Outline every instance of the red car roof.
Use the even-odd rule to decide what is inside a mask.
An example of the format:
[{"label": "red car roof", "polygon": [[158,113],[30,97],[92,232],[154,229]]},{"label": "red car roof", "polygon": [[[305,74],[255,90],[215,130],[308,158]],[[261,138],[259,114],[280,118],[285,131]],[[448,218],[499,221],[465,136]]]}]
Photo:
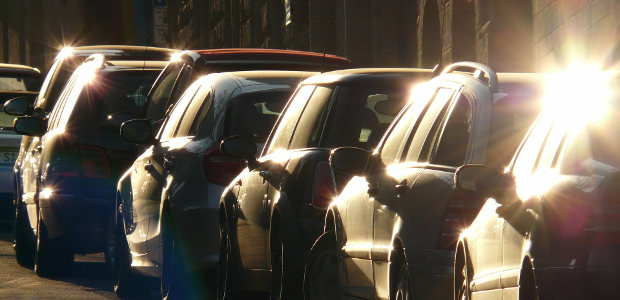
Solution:
[{"label": "red car roof", "polygon": [[352,68],[352,63],[348,59],[335,55],[312,52],[304,51],[276,49],[248,48],[228,48],[224,49],[192,50],[199,54],[208,61],[240,61],[244,60],[263,61],[269,61],[280,64],[294,64],[309,65],[318,67],[325,66],[326,69],[331,69]]}]

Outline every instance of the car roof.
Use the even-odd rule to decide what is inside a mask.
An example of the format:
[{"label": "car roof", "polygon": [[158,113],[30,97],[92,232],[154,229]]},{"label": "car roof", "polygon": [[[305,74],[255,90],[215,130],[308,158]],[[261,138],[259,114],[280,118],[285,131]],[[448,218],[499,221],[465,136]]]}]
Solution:
[{"label": "car roof", "polygon": [[335,55],[307,51],[276,49],[254,48],[223,48],[221,49],[211,49],[183,51],[183,54],[188,55],[196,60],[200,57],[206,60],[206,65],[261,65],[270,66],[269,69],[274,69],[273,65],[282,65],[284,69],[290,69],[297,68],[306,70],[311,69],[316,71],[349,68],[353,66],[352,62],[345,58]]},{"label": "car roof", "polygon": [[364,85],[372,82],[375,83],[382,80],[387,83],[396,79],[394,77],[406,79],[429,79],[433,77],[433,71],[429,69],[407,68],[360,68],[358,69],[350,69],[333,71],[314,76],[301,83],[305,85]]},{"label": "car roof", "polygon": [[239,71],[235,72],[228,72],[220,73],[224,76],[235,78],[235,80],[240,87],[250,86],[260,84],[276,84],[276,82],[281,82],[281,79],[285,78],[298,79],[298,82],[300,82],[304,79],[312,76],[318,74],[317,72],[301,71]]},{"label": "car roof", "polygon": [[112,57],[116,60],[147,60],[168,61],[173,54],[179,51],[174,49],[156,47],[146,46],[114,45],[94,45],[90,46],[84,46],[68,47],[61,49],[59,55],[62,56],[66,53],[81,57],[86,57],[95,54],[102,54],[107,57]]},{"label": "car roof", "polygon": [[0,73],[19,73],[23,74],[25,73],[29,73],[36,76],[40,75],[40,71],[36,68],[34,68],[29,66],[17,64],[12,64],[0,63]]}]

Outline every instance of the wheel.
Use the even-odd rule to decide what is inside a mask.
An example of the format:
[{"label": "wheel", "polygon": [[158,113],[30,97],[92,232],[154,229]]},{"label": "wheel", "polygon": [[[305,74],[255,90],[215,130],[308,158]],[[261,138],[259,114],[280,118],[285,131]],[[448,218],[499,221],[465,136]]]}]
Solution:
[{"label": "wheel", "polygon": [[409,278],[409,274],[406,263],[402,263],[398,273],[399,273],[398,278],[396,282],[397,283],[390,299],[395,300],[406,300],[413,299],[413,296]]},{"label": "wheel", "polygon": [[143,288],[143,283],[144,279],[140,276],[134,273],[131,267],[131,256],[125,234],[123,228],[123,224],[119,221],[115,227],[114,240],[114,246],[112,251],[110,254],[109,263],[113,264],[114,291],[118,297],[123,298],[133,297],[140,298],[147,295],[150,290]]},{"label": "wheel", "polygon": [[293,255],[294,249],[284,240],[282,231],[276,227],[272,227],[272,233],[270,245],[271,263],[272,272],[271,273],[271,278],[270,299],[274,300],[287,299],[298,299],[302,297],[302,285],[303,279],[300,275],[304,272],[302,267],[298,272],[294,268],[292,259],[303,259],[303,257]]},{"label": "wheel", "polygon": [[225,224],[220,230],[220,245],[218,269],[217,282],[218,282],[217,291],[217,299],[221,300],[226,299],[238,299],[240,294],[238,286],[239,275],[229,233],[228,227]]},{"label": "wheel", "polygon": [[162,299],[187,299],[191,297],[197,297],[197,295],[190,293],[189,287],[193,279],[187,273],[183,259],[180,252],[178,238],[174,234],[173,224],[170,220],[170,216],[162,214],[161,236],[163,261],[162,262],[161,287],[161,293]]},{"label": "wheel", "polygon": [[332,232],[332,236],[326,236],[327,233],[321,236],[310,252],[304,275],[304,297],[306,300],[333,299],[340,299],[339,268],[335,239]]},{"label": "wheel", "polygon": [[124,233],[121,231],[117,231],[114,220],[115,217],[113,213],[108,223],[106,229],[105,235],[106,241],[104,252],[105,263],[108,270],[113,273],[115,269],[115,255],[116,249],[118,242],[116,237],[119,232]]},{"label": "wheel", "polygon": [[36,248],[34,260],[34,271],[37,276],[49,276],[68,272],[73,262],[73,254],[64,248],[66,247],[57,241],[59,240],[50,240],[48,236],[47,230],[39,212],[37,225],[36,244]]},{"label": "wheel", "polygon": [[536,282],[534,277],[532,268],[527,264],[522,267],[519,282],[519,300],[537,300],[539,299],[537,291]]},{"label": "wheel", "polygon": [[459,251],[456,257],[456,260],[454,272],[454,288],[453,288],[455,300],[467,300],[471,299],[471,295],[469,289],[469,281],[470,275],[468,271],[468,266],[465,254]]},{"label": "wheel", "polygon": [[13,230],[13,246],[18,264],[24,267],[33,268],[34,264],[35,249],[36,245],[35,236],[32,231],[28,220],[26,208],[20,200],[15,207],[15,214]]}]

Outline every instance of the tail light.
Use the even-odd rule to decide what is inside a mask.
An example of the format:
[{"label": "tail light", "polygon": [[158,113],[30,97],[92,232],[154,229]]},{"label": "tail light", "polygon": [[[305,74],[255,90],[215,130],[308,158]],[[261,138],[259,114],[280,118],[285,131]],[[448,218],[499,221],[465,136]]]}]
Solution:
[{"label": "tail light", "polygon": [[107,156],[102,148],[94,146],[78,146],[71,151],[63,152],[57,155],[51,162],[51,175],[57,177],[77,177],[79,176],[93,178],[102,178],[111,176],[111,168]]},{"label": "tail light", "polygon": [[445,213],[437,244],[437,249],[448,250],[453,250],[455,247],[461,232],[471,224],[477,215],[485,200],[481,197],[476,196],[468,192],[457,189],[450,200]]},{"label": "tail light", "polygon": [[317,165],[314,178],[312,196],[312,205],[319,208],[327,208],[330,204],[332,200],[336,195],[335,182],[330,165],[326,162],[322,162]]},{"label": "tail light", "polygon": [[202,160],[203,168],[207,180],[214,183],[223,186],[227,186],[245,167],[245,163],[241,160],[232,159],[227,157],[220,149],[218,141],[213,147],[208,149],[205,153]]}]

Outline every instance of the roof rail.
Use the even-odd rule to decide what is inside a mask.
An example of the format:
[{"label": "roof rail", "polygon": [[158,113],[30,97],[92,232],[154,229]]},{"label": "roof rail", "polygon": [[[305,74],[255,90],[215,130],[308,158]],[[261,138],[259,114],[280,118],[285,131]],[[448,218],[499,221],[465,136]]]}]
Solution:
[{"label": "roof rail", "polygon": [[104,67],[105,63],[105,56],[102,54],[91,54],[84,62],[84,63],[91,62],[93,62],[97,64],[99,68],[100,68]]},{"label": "roof rail", "polygon": [[454,63],[448,66],[443,70],[441,74],[450,73],[459,70],[466,70],[472,72],[473,77],[480,80],[483,80],[484,72],[489,79],[487,83],[490,89],[491,93],[499,92],[499,86],[497,74],[488,66],[480,63],[474,62],[464,61],[466,62],[460,62]]}]

